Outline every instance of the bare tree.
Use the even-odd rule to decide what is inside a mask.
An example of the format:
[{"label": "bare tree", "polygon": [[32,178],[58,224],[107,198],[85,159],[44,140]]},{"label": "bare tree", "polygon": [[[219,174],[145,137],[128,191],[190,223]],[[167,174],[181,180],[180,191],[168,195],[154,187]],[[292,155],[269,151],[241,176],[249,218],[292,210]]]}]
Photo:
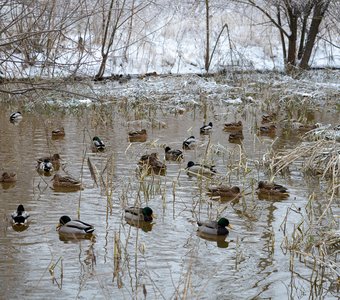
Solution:
[{"label": "bare tree", "polygon": [[337,0],[271,0],[267,1],[257,0],[237,0],[235,1],[255,8],[261,12],[279,31],[280,35],[283,55],[286,71],[291,72],[297,69],[308,69],[311,56],[314,47],[316,43],[317,37],[320,32],[320,23],[325,20],[331,4],[337,2]]}]

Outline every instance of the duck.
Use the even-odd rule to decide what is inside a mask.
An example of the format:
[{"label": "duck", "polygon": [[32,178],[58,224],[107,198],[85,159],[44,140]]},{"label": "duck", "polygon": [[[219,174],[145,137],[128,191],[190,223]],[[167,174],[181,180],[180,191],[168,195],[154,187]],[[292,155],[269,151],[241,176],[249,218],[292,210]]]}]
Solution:
[{"label": "duck", "polygon": [[293,120],[291,126],[292,129],[299,130],[301,132],[305,132],[310,131],[314,129],[318,128],[318,124],[304,124],[299,122],[295,120]]},{"label": "duck", "polygon": [[18,112],[13,112],[10,116],[10,122],[12,122],[13,123],[18,121],[22,119],[22,115],[21,112],[17,111]]},{"label": "duck", "polygon": [[257,193],[259,196],[260,197],[267,198],[265,197],[281,198],[285,198],[289,196],[288,189],[285,187],[281,185],[277,184],[273,182],[263,181],[259,181],[257,189]]},{"label": "duck", "polygon": [[188,176],[202,175],[203,176],[212,176],[216,174],[217,173],[214,167],[216,166],[209,166],[196,163],[192,162],[194,161],[189,161],[187,164],[187,165],[186,169],[185,169]]},{"label": "duck", "polygon": [[225,123],[224,126],[224,131],[242,131],[243,127],[242,121],[238,121],[238,122]]},{"label": "duck", "polygon": [[269,125],[264,125],[259,127],[259,130],[261,134],[275,134],[276,128],[277,128],[275,124],[267,124]]},{"label": "duck", "polygon": [[262,118],[261,123],[264,124],[273,122],[276,118],[277,114],[273,112],[271,113],[262,115]]},{"label": "duck", "polygon": [[194,148],[196,145],[197,140],[196,140],[194,136],[191,136],[188,138],[184,141],[183,140],[182,148],[186,150],[190,150]]},{"label": "duck", "polygon": [[213,125],[212,122],[208,122],[210,123],[207,125],[203,125],[200,129],[200,133],[203,134],[207,134],[211,133]]},{"label": "duck", "polygon": [[208,189],[208,195],[213,196],[219,196],[222,198],[238,199],[241,195],[241,191],[239,187],[237,186],[232,186],[232,187],[224,185],[220,185],[218,186],[210,186]]},{"label": "duck", "polygon": [[27,220],[29,216],[30,216],[28,212],[26,212],[23,205],[21,204],[16,208],[18,209],[11,214],[12,220],[14,225],[23,225],[27,224]]},{"label": "duck", "polygon": [[79,220],[73,220],[68,216],[65,215],[61,217],[60,216],[59,223],[56,228],[57,231],[61,234],[85,235],[92,234],[94,230],[94,226]]},{"label": "duck", "polygon": [[132,222],[135,221],[148,222],[152,222],[153,220],[153,210],[149,207],[148,206],[143,208],[139,207],[133,207],[125,208],[125,219]]},{"label": "duck", "polygon": [[50,173],[53,171],[53,165],[49,158],[43,158],[45,159],[41,161],[37,161],[37,163],[36,167],[39,172]]},{"label": "duck", "polygon": [[12,183],[16,182],[17,178],[17,174],[14,172],[3,172],[1,176],[0,177],[0,182],[3,183]]},{"label": "duck", "polygon": [[166,171],[166,166],[163,162],[159,160],[158,155],[157,153],[152,153],[150,154],[146,154],[141,157],[138,163],[139,167],[140,167],[140,171],[146,170],[148,175],[153,173],[159,175],[164,175]]},{"label": "duck", "polygon": [[129,141],[132,142],[145,142],[147,139],[147,133],[146,129],[143,129],[135,131],[131,131],[128,133]]},{"label": "duck", "polygon": [[169,161],[179,161],[183,159],[183,152],[180,150],[176,149],[172,149],[168,146],[166,147],[165,148],[165,159]]},{"label": "duck", "polygon": [[106,146],[105,145],[101,139],[97,136],[96,135],[93,139],[93,149],[96,151],[104,151]]},{"label": "duck", "polygon": [[82,184],[80,181],[70,176],[62,176],[59,174],[55,174],[52,179],[53,183],[53,188],[56,189],[60,188],[65,189],[79,190],[83,189]]},{"label": "duck", "polygon": [[63,137],[65,136],[65,132],[64,127],[59,127],[61,128],[57,128],[53,130],[52,131],[52,138],[56,138]]},{"label": "duck", "polygon": [[241,131],[235,131],[237,132],[230,133],[229,136],[228,141],[231,143],[238,143],[244,139],[243,132]]},{"label": "duck", "polygon": [[37,159],[37,163],[40,164],[43,162],[47,161],[51,162],[54,169],[58,170],[60,167],[60,162],[61,158],[59,154],[57,153],[51,156],[47,156]]},{"label": "duck", "polygon": [[216,221],[209,221],[203,222],[199,221],[197,222],[198,228],[198,232],[210,235],[219,236],[226,236],[229,234],[229,230],[225,227],[227,227],[231,228],[231,226],[228,219],[227,219],[223,217]]}]

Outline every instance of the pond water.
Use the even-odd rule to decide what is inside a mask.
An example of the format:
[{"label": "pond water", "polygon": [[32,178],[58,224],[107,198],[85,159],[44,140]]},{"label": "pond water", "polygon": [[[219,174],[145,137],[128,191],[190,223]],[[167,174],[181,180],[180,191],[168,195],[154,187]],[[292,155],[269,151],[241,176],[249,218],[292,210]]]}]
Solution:
[{"label": "pond water", "polygon": [[[310,265],[287,251],[284,246],[286,238],[303,218],[311,194],[317,202],[315,214],[321,214],[330,197],[325,188],[325,182],[305,176],[295,168],[289,175],[276,177],[275,182],[285,185],[290,191],[290,197],[282,201],[259,200],[255,192],[259,180],[269,180],[269,175],[262,165],[264,156],[271,148],[275,137],[274,148],[291,148],[300,142],[302,135],[285,129],[284,122],[278,122],[276,136],[258,136],[255,126],[260,126],[262,113],[268,113],[267,106],[250,103],[246,105],[232,105],[214,98],[225,86],[214,83],[210,79],[209,90],[175,106],[156,98],[154,90],[150,92],[151,97],[137,102],[128,98],[90,105],[86,102],[76,107],[55,106],[48,101],[43,105],[9,101],[0,102],[0,171],[16,171],[18,179],[14,186],[0,185],[1,222],[0,241],[0,276],[1,298],[49,299],[174,299],[178,298],[197,299],[304,299],[316,297],[336,299],[338,295],[332,276],[318,277]],[[195,149],[184,151],[183,163],[168,162],[166,175],[140,178],[136,172],[137,163],[142,154],[157,152],[164,161],[164,145],[181,150],[182,142],[192,134],[200,141]],[[35,168],[37,158],[59,152],[62,159],[61,175],[68,174],[83,181],[84,190],[76,192],[61,192],[52,190],[52,177],[39,174]],[[55,229],[61,215],[68,215],[94,225],[96,234],[90,239],[63,239]],[[197,220],[215,219],[221,216],[227,217],[234,226],[226,240],[208,240],[197,236]],[[151,206],[156,216],[152,227],[146,230],[131,226],[124,220],[124,207],[136,205]],[[206,193],[208,185],[219,182],[240,186],[245,195],[238,201],[221,201],[209,198]],[[215,164],[219,174],[211,179],[188,177],[184,169],[188,161],[200,162],[204,159]],[[11,227],[10,215],[21,202],[30,214],[29,227],[20,233]],[[339,124],[339,111],[332,109],[308,111],[306,121]],[[224,123],[242,120],[244,139],[242,145],[228,142],[229,133],[223,131]],[[148,132],[147,143],[128,143],[129,130],[145,128]],[[97,186],[92,178],[87,161],[89,157],[106,183]],[[105,152],[92,152],[91,141],[95,135],[100,136],[107,145]],[[9,123],[9,115],[18,109],[23,112],[23,120],[16,125]],[[60,139],[51,139],[51,131],[61,125],[65,128],[66,136]],[[211,135],[199,135],[199,128],[208,121],[214,122]],[[134,89],[149,83],[135,80]],[[116,91],[133,87],[116,85]],[[110,87],[98,84],[95,88],[102,90]],[[150,79],[150,86],[160,79]],[[333,212],[340,212],[337,205]]]}]

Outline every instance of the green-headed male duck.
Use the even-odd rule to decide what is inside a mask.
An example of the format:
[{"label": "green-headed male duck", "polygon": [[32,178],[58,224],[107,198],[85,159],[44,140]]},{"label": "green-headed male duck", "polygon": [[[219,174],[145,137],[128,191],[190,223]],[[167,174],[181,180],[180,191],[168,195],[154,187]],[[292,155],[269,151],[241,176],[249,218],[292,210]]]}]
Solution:
[{"label": "green-headed male duck", "polygon": [[36,168],[38,172],[45,173],[50,173],[54,170],[53,165],[49,158],[45,158],[41,161],[37,161],[37,163]]},{"label": "green-headed male duck", "polygon": [[195,176],[199,175],[206,176],[212,176],[216,174],[217,173],[215,167],[216,166],[209,166],[196,163],[192,162],[194,161],[189,161],[185,170],[188,176]]},{"label": "green-headed male duck", "polygon": [[25,225],[27,222],[28,217],[30,216],[28,212],[26,212],[23,206],[23,205],[20,204],[17,209],[18,210],[14,211],[11,215],[12,219],[14,225]]},{"label": "green-headed male duck", "polygon": [[68,216],[63,216],[59,218],[59,223],[56,228],[57,231],[62,234],[66,234],[83,235],[92,234],[95,229],[92,225],[86,223],[79,220],[73,220]]},{"label": "green-headed male duck", "polygon": [[130,208],[125,208],[125,219],[128,221],[138,221],[151,222],[153,219],[153,210],[149,207],[139,208],[141,207],[128,207]]},{"label": "green-headed male duck", "polygon": [[201,222],[199,221],[197,222],[198,226],[198,231],[205,234],[211,235],[220,236],[224,235],[225,236],[229,234],[227,227],[231,228],[231,226],[228,219],[222,217],[217,221],[211,221]]},{"label": "green-headed male duck", "polygon": [[182,148],[185,150],[190,150],[195,148],[197,141],[194,136],[191,136],[188,138],[184,141],[183,140]]},{"label": "green-headed male duck", "polygon": [[52,163],[53,168],[57,170],[60,168],[60,162],[61,158],[59,154],[54,154],[51,156],[42,157],[36,160],[39,165],[46,161],[47,162],[48,160],[51,164]]},{"label": "green-headed male duck", "polygon": [[211,133],[213,126],[212,122],[208,122],[210,123],[206,125],[203,125],[200,129],[200,133],[203,134],[207,134]]},{"label": "green-headed male duck", "polygon": [[101,139],[97,136],[95,136],[92,141],[93,143],[93,150],[96,151],[104,151],[106,146],[105,145]]}]

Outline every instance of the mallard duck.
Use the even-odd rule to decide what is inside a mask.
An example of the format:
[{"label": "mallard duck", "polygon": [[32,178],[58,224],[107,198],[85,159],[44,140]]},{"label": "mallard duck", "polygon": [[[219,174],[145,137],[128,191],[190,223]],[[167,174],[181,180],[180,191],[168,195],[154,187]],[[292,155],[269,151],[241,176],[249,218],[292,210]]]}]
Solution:
[{"label": "mallard duck", "polygon": [[153,153],[149,154],[146,154],[141,157],[138,163],[139,166],[141,171],[146,170],[148,175],[153,173],[159,175],[164,175],[167,167],[166,166],[163,162],[159,160],[158,155],[157,153]]},{"label": "mallard duck", "polygon": [[238,121],[238,122],[225,123],[224,126],[224,131],[242,131],[243,127],[242,121]]},{"label": "mallard duck", "polygon": [[289,196],[288,190],[284,186],[277,184],[273,182],[261,181],[259,181],[257,190],[257,194],[261,197],[265,198],[266,197],[281,198],[285,198]]},{"label": "mallard duck", "polygon": [[270,134],[275,134],[276,128],[277,128],[275,124],[267,124],[269,125],[264,125],[259,127],[259,132],[262,134],[267,134],[272,135]]},{"label": "mallard duck", "polygon": [[13,112],[10,116],[10,122],[16,122],[22,119],[22,115],[21,112],[17,111],[18,112]]},{"label": "mallard duck", "polygon": [[106,146],[105,145],[101,139],[97,136],[96,135],[93,139],[93,149],[96,151],[104,151]]},{"label": "mallard duck", "polygon": [[227,198],[236,199],[240,197],[241,195],[241,191],[239,187],[237,186],[229,187],[231,186],[222,185],[218,185],[220,186],[210,186],[208,189],[208,194],[211,196],[218,196],[222,198]]},{"label": "mallard duck", "polygon": [[60,167],[60,162],[61,158],[59,154],[53,154],[52,156],[48,156],[37,159],[37,163],[40,165],[42,163],[46,161],[47,163],[47,161],[51,162],[54,169],[58,170]]},{"label": "mallard duck", "polygon": [[53,178],[52,179],[53,183],[53,187],[56,189],[60,188],[63,189],[79,190],[83,188],[82,185],[82,183],[78,180],[70,176],[62,176],[59,174],[55,174]]},{"label": "mallard duck", "polygon": [[297,130],[302,131],[300,132],[305,132],[310,131],[314,129],[318,128],[317,124],[304,124],[294,120],[293,121],[291,124],[291,128]]},{"label": "mallard duck", "polygon": [[194,136],[191,136],[184,141],[183,142],[183,149],[188,150],[193,149],[196,145],[197,140],[196,140]]},{"label": "mallard duck", "polygon": [[232,228],[231,227],[229,223],[229,220],[225,218],[221,218],[217,221],[211,221],[201,222],[199,221],[197,222],[198,226],[198,231],[206,234],[213,235],[223,235],[225,236],[229,234],[229,232],[226,227]]},{"label": "mallard duck", "polygon": [[64,137],[65,135],[64,127],[62,127],[52,130],[52,137],[56,138],[60,137]]},{"label": "mallard duck", "polygon": [[147,133],[146,129],[141,129],[143,130],[131,131],[128,133],[129,141],[132,142],[145,142],[147,139]]},{"label": "mallard duck", "polygon": [[153,210],[149,207],[139,208],[141,207],[128,207],[130,208],[125,208],[125,219],[127,220],[134,221],[138,221],[151,222],[153,219]]},{"label": "mallard duck", "polygon": [[17,209],[18,210],[14,211],[11,215],[12,219],[14,225],[23,225],[27,223],[27,220],[29,216],[30,216],[28,212],[26,212],[23,206],[23,205],[20,204]]},{"label": "mallard duck", "polygon": [[194,176],[198,175],[207,176],[212,176],[216,174],[215,166],[208,166],[196,163],[192,162],[194,161],[189,161],[185,170],[188,176]]},{"label": "mallard duck", "polygon": [[50,173],[53,171],[53,165],[49,158],[45,158],[44,160],[40,161],[37,162],[36,168],[39,172]]},{"label": "mallard duck", "polygon": [[0,182],[5,183],[11,183],[16,182],[17,178],[17,174],[14,172],[9,172],[11,173],[5,172],[4,171],[0,177]]},{"label": "mallard duck", "polygon": [[168,146],[166,147],[165,148],[165,159],[171,161],[179,161],[183,159],[183,152],[180,150],[176,149],[172,149]]},{"label": "mallard duck", "polygon": [[231,143],[237,143],[241,142],[244,138],[243,133],[242,131],[235,131],[237,132],[230,133],[229,136],[228,141]]},{"label": "mallard duck", "polygon": [[59,223],[56,228],[56,229],[59,233],[64,234],[83,235],[92,234],[95,229],[92,225],[85,223],[79,220],[73,220],[68,216],[63,216],[59,218]]},{"label": "mallard duck", "polygon": [[213,125],[212,122],[208,122],[210,123],[207,125],[203,125],[200,129],[200,133],[203,134],[209,134],[212,130]]},{"label": "mallard duck", "polygon": [[277,114],[273,112],[269,114],[266,114],[262,115],[262,119],[261,122],[262,124],[269,123],[273,122],[276,118]]}]

